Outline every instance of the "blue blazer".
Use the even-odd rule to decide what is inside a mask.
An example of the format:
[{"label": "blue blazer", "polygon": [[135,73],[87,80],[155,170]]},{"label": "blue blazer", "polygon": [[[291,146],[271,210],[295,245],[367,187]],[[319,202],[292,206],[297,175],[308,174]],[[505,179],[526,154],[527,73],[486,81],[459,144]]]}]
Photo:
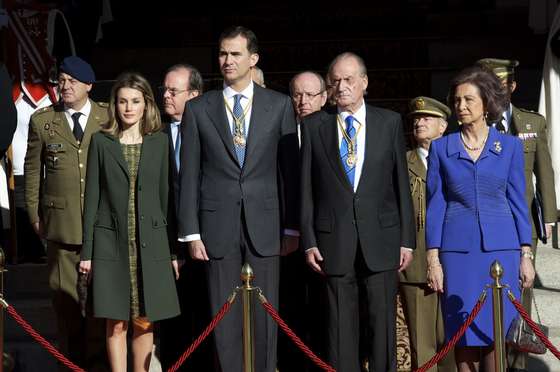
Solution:
[{"label": "blue blazer", "polygon": [[482,249],[486,251],[520,249],[520,245],[531,245],[531,228],[528,209],[525,199],[525,184],[523,151],[522,142],[516,137],[499,133],[494,128],[490,128],[489,136],[478,160],[473,162],[462,144],[459,132],[448,135],[432,142],[429,153],[427,179],[427,206],[426,229],[427,248],[438,248],[444,251],[452,251],[467,252],[474,249],[480,249],[477,242],[482,241]]}]

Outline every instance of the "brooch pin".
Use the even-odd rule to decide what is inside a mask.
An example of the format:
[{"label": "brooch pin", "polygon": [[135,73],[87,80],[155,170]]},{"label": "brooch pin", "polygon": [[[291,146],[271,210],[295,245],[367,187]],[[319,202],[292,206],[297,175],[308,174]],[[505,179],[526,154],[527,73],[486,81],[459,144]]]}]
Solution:
[{"label": "brooch pin", "polygon": [[496,141],[495,143],[494,141],[494,148],[496,152],[500,153],[502,149],[500,141]]}]

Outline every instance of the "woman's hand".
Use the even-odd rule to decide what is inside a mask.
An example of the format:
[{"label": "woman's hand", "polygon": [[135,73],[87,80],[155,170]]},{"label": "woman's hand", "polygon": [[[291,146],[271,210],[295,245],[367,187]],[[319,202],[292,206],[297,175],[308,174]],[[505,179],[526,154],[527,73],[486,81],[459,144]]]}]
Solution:
[{"label": "woman's hand", "polygon": [[79,275],[83,275],[87,277],[88,283],[91,281],[91,277],[92,277],[90,274],[92,270],[92,264],[91,260],[81,260],[79,266],[78,271]]},{"label": "woman's hand", "polygon": [[520,279],[522,288],[530,288],[534,285],[535,271],[531,258],[527,257],[521,257],[520,268]]},{"label": "woman's hand", "polygon": [[436,292],[443,293],[443,272],[441,264],[439,260],[439,253],[437,249],[431,249],[427,251],[427,283],[429,288]]},{"label": "woman's hand", "polygon": [[179,264],[177,259],[173,259],[175,260],[172,260],[172,265],[175,276],[175,279],[178,280],[179,278]]}]

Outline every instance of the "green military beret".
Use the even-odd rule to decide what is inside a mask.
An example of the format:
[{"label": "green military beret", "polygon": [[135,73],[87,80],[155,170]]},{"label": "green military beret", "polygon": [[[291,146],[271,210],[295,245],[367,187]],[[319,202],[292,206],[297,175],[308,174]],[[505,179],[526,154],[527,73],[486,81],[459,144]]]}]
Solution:
[{"label": "green military beret", "polygon": [[486,58],[478,60],[475,64],[485,69],[493,72],[498,78],[503,79],[509,75],[514,73],[514,69],[519,65],[519,61],[515,60],[510,60],[490,58]]},{"label": "green military beret", "polygon": [[409,115],[427,115],[434,116],[442,118],[446,120],[451,114],[451,110],[444,104],[435,99],[428,97],[423,96],[419,96],[411,100],[409,104]]}]

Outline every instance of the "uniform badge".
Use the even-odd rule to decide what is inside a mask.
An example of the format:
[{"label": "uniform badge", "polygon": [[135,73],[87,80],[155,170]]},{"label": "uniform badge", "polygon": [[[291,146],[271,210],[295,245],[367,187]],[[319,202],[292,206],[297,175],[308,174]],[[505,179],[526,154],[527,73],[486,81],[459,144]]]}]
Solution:
[{"label": "uniform badge", "polygon": [[416,100],[415,105],[417,110],[421,110],[424,109],[425,105],[425,103],[424,99],[420,98]]},{"label": "uniform badge", "polygon": [[44,126],[44,130],[49,130],[50,128],[50,124],[49,123],[45,123]]},{"label": "uniform badge", "polygon": [[526,124],[526,130],[531,130],[532,126],[531,124]]},{"label": "uniform badge", "polygon": [[61,143],[51,143],[47,144],[47,151],[55,153],[61,151],[63,148],[63,144]]},{"label": "uniform badge", "polygon": [[502,149],[500,141],[496,141],[495,143],[494,141],[494,150],[499,153],[500,153]]}]

